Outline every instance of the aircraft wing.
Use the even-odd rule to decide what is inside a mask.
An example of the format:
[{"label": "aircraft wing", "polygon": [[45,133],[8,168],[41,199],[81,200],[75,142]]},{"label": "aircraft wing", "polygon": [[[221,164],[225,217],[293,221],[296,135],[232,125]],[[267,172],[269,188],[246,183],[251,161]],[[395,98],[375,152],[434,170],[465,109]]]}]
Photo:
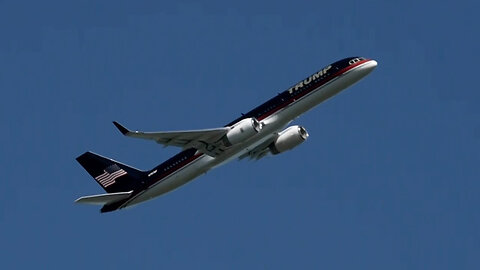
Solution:
[{"label": "aircraft wing", "polygon": [[248,152],[240,156],[239,159],[241,160],[247,157],[251,158],[249,159],[252,160],[258,160],[264,157],[270,153],[270,149],[269,147],[271,143],[276,139],[274,138],[272,138],[267,140]]},{"label": "aircraft wing", "polygon": [[210,129],[179,131],[153,132],[131,131],[120,124],[114,121],[114,124],[124,136],[157,141],[156,142],[165,146],[175,146],[184,148],[195,148],[201,152],[214,157],[224,152],[224,148],[221,139],[227,132],[230,128],[225,127]]}]

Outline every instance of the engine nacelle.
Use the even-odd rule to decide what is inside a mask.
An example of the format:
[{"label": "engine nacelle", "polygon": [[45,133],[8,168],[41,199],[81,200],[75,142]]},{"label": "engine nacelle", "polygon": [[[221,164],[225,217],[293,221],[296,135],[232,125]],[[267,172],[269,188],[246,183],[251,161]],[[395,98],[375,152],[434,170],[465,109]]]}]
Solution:
[{"label": "engine nacelle", "polygon": [[233,125],[231,128],[223,138],[224,146],[230,146],[242,142],[258,133],[262,127],[258,120],[254,118],[246,118]]},{"label": "engine nacelle", "polygon": [[309,135],[305,128],[297,125],[288,127],[288,128],[281,132],[274,142],[270,146],[270,151],[275,155],[284,152],[293,148],[304,142],[308,137]]}]

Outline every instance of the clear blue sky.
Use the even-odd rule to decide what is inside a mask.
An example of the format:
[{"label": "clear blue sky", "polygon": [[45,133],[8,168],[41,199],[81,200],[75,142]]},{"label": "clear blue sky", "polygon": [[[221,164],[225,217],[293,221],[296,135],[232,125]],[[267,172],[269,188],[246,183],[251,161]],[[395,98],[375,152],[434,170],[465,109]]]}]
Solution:
[{"label": "clear blue sky", "polygon": [[[20,1],[0,0],[0,123],[2,187],[0,191],[0,268],[91,269],[480,269],[479,196],[480,96],[478,85],[478,1],[270,1],[210,2],[156,1]],[[331,62],[356,54],[378,60],[380,66],[364,80],[295,121],[309,130],[310,140],[293,151],[256,162],[234,162],[217,169],[164,196],[130,209],[101,215],[98,208],[73,204],[76,197],[104,192],[74,159],[88,149],[146,170],[179,151],[150,142],[122,137],[110,122],[115,119],[134,129],[161,130],[209,128],[223,125]]]}]

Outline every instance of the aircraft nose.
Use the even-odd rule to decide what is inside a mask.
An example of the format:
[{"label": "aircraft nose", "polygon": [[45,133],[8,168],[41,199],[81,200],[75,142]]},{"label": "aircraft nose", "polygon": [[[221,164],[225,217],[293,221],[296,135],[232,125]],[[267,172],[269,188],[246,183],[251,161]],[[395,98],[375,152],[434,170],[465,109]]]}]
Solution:
[{"label": "aircraft nose", "polygon": [[363,75],[364,76],[368,74],[374,70],[377,66],[378,65],[377,61],[373,60],[369,60],[369,61],[365,63],[365,64],[361,66],[361,72]]},{"label": "aircraft nose", "polygon": [[377,61],[373,60],[370,60],[369,63],[368,68],[372,70],[376,68],[378,64]]}]

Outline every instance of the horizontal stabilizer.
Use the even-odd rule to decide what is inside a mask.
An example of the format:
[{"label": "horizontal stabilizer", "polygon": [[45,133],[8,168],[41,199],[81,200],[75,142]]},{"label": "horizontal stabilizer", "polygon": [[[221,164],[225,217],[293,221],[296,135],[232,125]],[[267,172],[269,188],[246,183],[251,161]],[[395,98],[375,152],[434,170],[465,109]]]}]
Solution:
[{"label": "horizontal stabilizer", "polygon": [[127,192],[123,192],[111,193],[94,195],[88,196],[84,196],[79,198],[74,202],[79,203],[88,204],[99,205],[110,204],[127,198],[131,195],[133,191],[129,191]]}]

